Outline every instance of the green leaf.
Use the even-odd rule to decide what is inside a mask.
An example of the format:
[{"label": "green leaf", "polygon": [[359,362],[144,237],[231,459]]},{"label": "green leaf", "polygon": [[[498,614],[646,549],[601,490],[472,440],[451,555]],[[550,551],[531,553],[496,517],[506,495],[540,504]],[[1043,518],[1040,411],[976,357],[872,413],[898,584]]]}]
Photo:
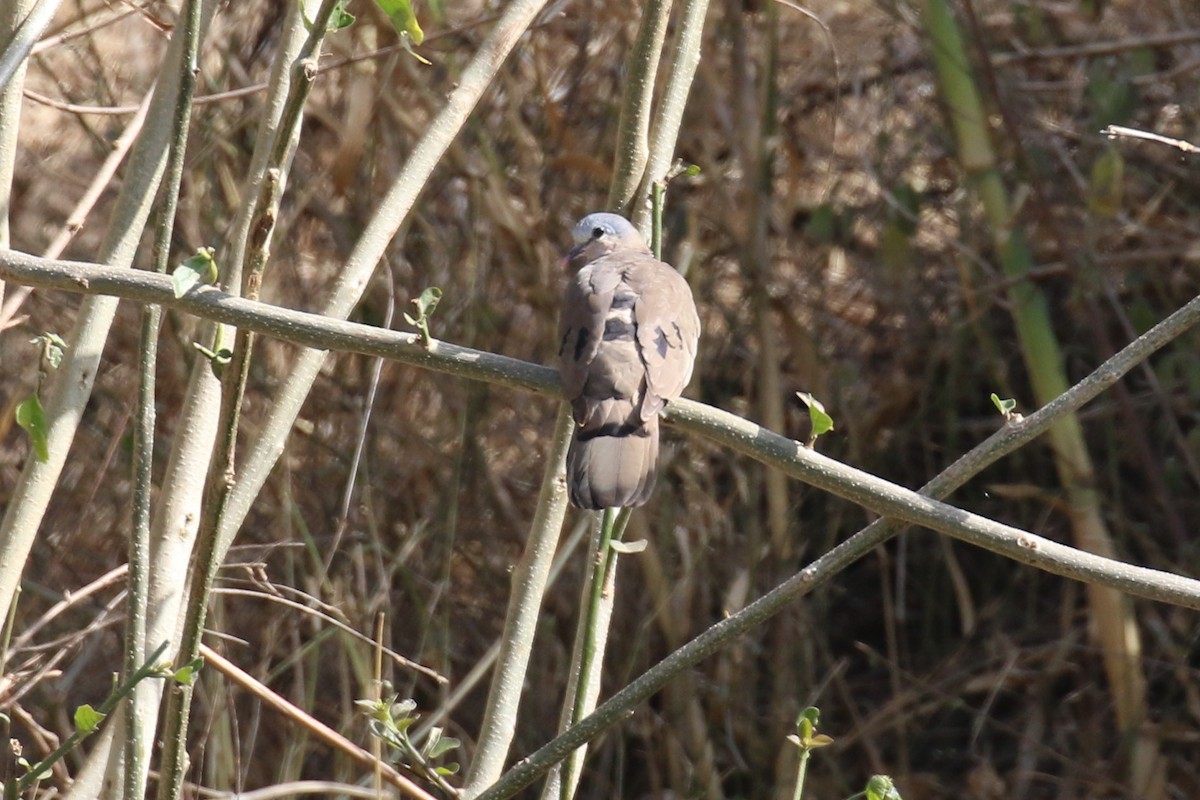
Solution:
[{"label": "green leaf", "polygon": [[448,752],[457,748],[461,745],[461,741],[453,737],[441,736],[436,742],[431,745],[427,745],[427,758],[432,759],[436,759]]},{"label": "green leaf", "polygon": [[622,554],[636,554],[642,552],[647,548],[648,544],[647,540],[640,540],[628,541],[614,540],[610,542],[610,548],[615,552]]},{"label": "green leaf", "polygon": [[173,673],[171,677],[178,684],[187,686],[191,686],[194,682],[198,673],[203,667],[204,663],[202,658],[196,658],[191,662]]},{"label": "green leaf", "polygon": [[399,750],[405,748],[405,737],[388,724],[390,723],[377,719],[371,719],[368,724],[371,734],[395,749]]},{"label": "green leaf", "polygon": [[444,776],[448,776],[457,774],[460,768],[460,764],[456,762],[452,762],[442,766],[435,767],[435,772],[440,775]]},{"label": "green leaf", "polygon": [[15,419],[18,425],[26,431],[31,440],[35,456],[39,462],[46,463],[49,457],[48,446],[48,434],[47,425],[43,408],[37,395],[32,395],[17,406],[15,410]]},{"label": "green leaf", "polygon": [[834,743],[834,739],[826,734],[817,734],[810,739],[809,746],[812,748],[826,747]]},{"label": "green leaf", "polygon": [[46,332],[31,340],[31,344],[41,344],[43,349],[42,356],[51,367],[56,369],[60,366],[67,344],[60,336],[52,332]]},{"label": "green leaf", "polygon": [[99,725],[101,721],[105,718],[104,714],[97,711],[87,703],[77,708],[74,715],[74,724],[77,731],[84,735],[92,733]]},{"label": "green leaf", "polygon": [[801,746],[808,747],[814,730],[812,723],[806,719],[802,718],[798,721],[797,728],[797,734],[800,740]]},{"label": "green leaf", "polygon": [[[341,0],[334,8],[326,25],[326,32],[330,33],[338,31],[351,25],[355,21],[356,17],[345,10],[349,0]],[[302,8],[303,22],[306,30],[311,33],[314,27],[314,20],[307,15],[306,10]]]},{"label": "green leaf", "polygon": [[181,263],[172,273],[172,285],[176,298],[181,298],[193,287],[202,282],[209,284],[215,283],[218,277],[218,271],[214,258],[215,250],[210,247],[202,247],[197,250],[196,254]]},{"label": "green leaf", "polygon": [[411,3],[407,0],[376,0],[376,4],[382,9],[398,32],[411,40],[412,44],[419,46],[423,41],[424,33],[419,24]]},{"label": "green leaf", "polygon": [[431,338],[429,330],[429,319],[439,303],[442,296],[441,288],[429,287],[422,291],[420,297],[410,300],[416,309],[417,315],[413,317],[407,313],[403,314],[405,320],[409,324],[418,329],[422,343],[426,347],[431,347]]},{"label": "green leaf", "polygon": [[437,287],[427,287],[414,302],[420,315],[426,317],[431,316],[439,303],[443,293],[441,289]]},{"label": "green leaf", "polygon": [[221,348],[214,352],[200,343],[193,343],[193,347],[203,355],[217,367],[224,366],[230,362],[233,354],[231,349],[225,348]]},{"label": "green leaf", "polygon": [[1003,417],[1007,420],[1011,418],[1016,405],[1015,399],[1000,399],[996,393],[991,393],[990,397],[993,403],[997,408]]},{"label": "green leaf", "polygon": [[868,800],[902,800],[900,793],[896,790],[892,779],[886,775],[874,775],[869,779],[864,793]]},{"label": "green leaf", "polygon": [[662,181],[656,181],[656,186],[664,191],[667,185],[678,176],[694,177],[700,174],[701,169],[698,165],[686,163],[680,159],[676,161],[667,172]]},{"label": "green leaf", "polygon": [[347,0],[344,0],[336,5],[331,16],[328,26],[329,32],[335,32],[348,27],[354,23],[356,19],[355,15],[350,14],[346,9]]},{"label": "green leaf", "polygon": [[390,709],[391,716],[394,718],[404,717],[410,715],[416,709],[417,705],[415,700],[410,698],[398,702],[394,702]]},{"label": "green leaf", "polygon": [[797,392],[797,397],[808,407],[812,429],[811,435],[813,439],[830,431],[834,430],[834,422],[831,416],[826,413],[823,404],[807,392]]}]

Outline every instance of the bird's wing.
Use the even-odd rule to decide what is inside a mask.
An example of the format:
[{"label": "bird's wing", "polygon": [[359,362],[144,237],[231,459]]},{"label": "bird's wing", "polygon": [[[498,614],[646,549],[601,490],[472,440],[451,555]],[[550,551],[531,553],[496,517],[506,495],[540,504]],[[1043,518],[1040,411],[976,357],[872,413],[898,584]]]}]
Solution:
[{"label": "bird's wing", "polygon": [[602,343],[607,315],[612,303],[612,298],[620,279],[620,271],[598,262],[580,269],[569,281],[559,320],[560,345],[559,352],[560,371],[565,399],[572,402],[579,398],[587,379],[589,366],[595,357]]},{"label": "bird's wing", "polygon": [[639,354],[645,366],[648,393],[641,412],[644,419],[660,411],[663,401],[679,397],[691,378],[700,330],[699,320],[690,288],[686,280],[672,267],[647,254],[640,256],[626,271],[626,279],[637,297],[634,313]]}]

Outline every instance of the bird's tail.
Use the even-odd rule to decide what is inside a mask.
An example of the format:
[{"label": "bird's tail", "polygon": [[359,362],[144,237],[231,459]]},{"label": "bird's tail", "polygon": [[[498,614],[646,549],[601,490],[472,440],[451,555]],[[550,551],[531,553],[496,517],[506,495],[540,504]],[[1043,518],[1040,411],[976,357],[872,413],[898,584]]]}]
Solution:
[{"label": "bird's tail", "polygon": [[659,427],[657,415],[639,425],[604,425],[593,428],[577,428],[573,436],[567,458],[567,483],[571,502],[579,508],[596,510],[619,507],[640,506],[646,502],[656,483],[659,446]]}]

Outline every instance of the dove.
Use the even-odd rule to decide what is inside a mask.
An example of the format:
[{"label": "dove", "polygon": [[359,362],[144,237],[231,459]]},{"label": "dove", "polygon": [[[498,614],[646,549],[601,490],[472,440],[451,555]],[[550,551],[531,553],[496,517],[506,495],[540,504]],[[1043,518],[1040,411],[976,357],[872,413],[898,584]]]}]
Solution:
[{"label": "dove", "polygon": [[565,400],[569,401],[576,426],[568,452],[566,474],[570,501],[577,507],[591,510],[637,506],[646,503],[656,483],[659,446],[659,414],[666,402],[678,398],[691,379],[701,326],[689,284],[675,269],[654,256],[635,227],[621,215],[599,212],[585,215],[573,228],[574,247],[565,259],[573,272],[567,285],[559,323],[559,366]]}]

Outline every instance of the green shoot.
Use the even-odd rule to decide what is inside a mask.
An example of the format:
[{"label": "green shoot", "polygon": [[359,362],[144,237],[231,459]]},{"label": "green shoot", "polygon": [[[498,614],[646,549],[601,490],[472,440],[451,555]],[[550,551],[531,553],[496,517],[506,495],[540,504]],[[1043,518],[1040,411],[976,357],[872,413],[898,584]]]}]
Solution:
[{"label": "green shoot", "polygon": [[827,735],[817,733],[817,725],[819,718],[819,709],[815,707],[807,707],[800,714],[795,723],[796,732],[787,736],[787,741],[795,745],[800,751],[796,783],[793,795],[793,800],[801,800],[808,762],[812,751],[833,744],[833,739]]},{"label": "green shoot", "polygon": [[1017,402],[1013,399],[1000,399],[997,394],[991,392],[990,397],[993,403],[1007,422],[1012,422],[1019,421],[1024,417],[1019,413],[1014,411]]},{"label": "green shoot", "polygon": [[831,416],[827,414],[822,403],[807,392],[796,392],[797,397],[808,407],[811,424],[811,429],[809,437],[806,443],[806,447],[813,448],[818,437],[834,429],[834,422]]},{"label": "green shoot", "polygon": [[406,321],[418,330],[422,344],[428,350],[431,346],[432,340],[429,330],[429,320],[436,308],[442,296],[442,290],[437,287],[429,287],[424,290],[419,297],[411,301],[416,308],[416,317],[412,316],[407,313],[403,315]]},{"label": "green shoot", "polygon": [[[437,764],[440,758],[461,745],[460,740],[444,735],[444,729],[437,727],[431,728],[424,742],[419,746],[410,739],[408,731],[420,716],[415,713],[416,703],[413,699],[398,700],[398,695],[394,693],[387,698],[357,700],[356,704],[367,717],[371,734],[394,750],[398,759],[411,769],[435,783],[440,789],[450,795],[457,795],[458,791],[444,779],[458,772],[460,765],[456,762]],[[390,690],[390,684],[384,683]]]},{"label": "green shoot", "polygon": [[193,256],[180,263],[172,273],[172,286],[176,298],[181,298],[196,285],[201,284],[210,285],[216,283],[219,276],[217,265],[214,258],[215,250],[211,247],[200,247]]}]

